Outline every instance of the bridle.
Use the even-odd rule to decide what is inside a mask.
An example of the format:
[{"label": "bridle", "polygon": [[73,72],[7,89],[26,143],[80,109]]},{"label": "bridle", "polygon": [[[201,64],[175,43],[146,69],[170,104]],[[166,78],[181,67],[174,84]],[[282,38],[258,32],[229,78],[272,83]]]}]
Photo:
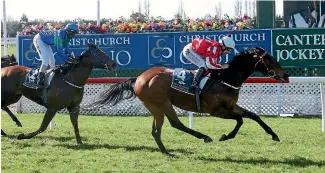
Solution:
[{"label": "bridle", "polygon": [[91,50],[89,51],[91,55],[92,55],[104,65],[105,65],[105,68],[108,69],[107,62],[109,59],[109,57],[108,57],[104,59],[103,59],[98,55],[98,51],[101,51],[97,48],[93,50]]},{"label": "bridle", "polygon": [[[93,50],[88,50],[80,54],[83,55],[87,52],[88,52],[98,60],[104,65],[105,65],[105,68],[108,69],[108,68],[107,64],[106,64],[109,58],[110,57],[108,57],[104,59],[103,59],[98,55],[98,51],[99,49],[97,48]],[[63,78],[63,81],[69,85],[79,89],[82,89],[83,87],[84,86],[79,86],[72,83],[67,80],[68,79]],[[74,65],[67,75],[68,76],[69,76],[75,65]],[[89,60],[90,62],[88,63],[91,63],[92,59],[91,57]]]},{"label": "bridle", "polygon": [[[266,69],[267,73],[268,76],[272,78],[274,78],[276,76],[276,72],[275,74],[274,70],[268,68],[265,63],[264,60],[264,58],[267,53],[266,50],[262,55],[258,55],[259,59],[255,64],[254,67],[254,71],[260,63],[262,63]],[[255,53],[257,53],[256,51]]]}]

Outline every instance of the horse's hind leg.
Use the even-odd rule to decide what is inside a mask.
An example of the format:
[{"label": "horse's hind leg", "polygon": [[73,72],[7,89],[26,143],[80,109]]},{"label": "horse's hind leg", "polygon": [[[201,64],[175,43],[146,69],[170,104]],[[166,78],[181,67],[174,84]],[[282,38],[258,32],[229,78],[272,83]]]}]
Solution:
[{"label": "horse's hind leg", "polygon": [[8,114],[14,122],[15,122],[18,127],[22,127],[22,125],[18,119],[10,110],[7,106],[3,106],[2,109],[8,113]]},{"label": "horse's hind leg", "polygon": [[28,139],[32,138],[37,135],[45,131],[48,126],[50,122],[53,118],[55,115],[57,111],[58,110],[47,109],[47,110],[44,117],[40,127],[37,131],[27,134],[26,135],[22,133],[18,135],[17,139]]},{"label": "horse's hind leg", "polygon": [[174,156],[168,152],[167,151],[163,143],[162,144],[161,135],[162,126],[164,122],[164,115],[163,111],[155,106],[151,106],[147,104],[144,103],[145,107],[152,113],[153,117],[152,132],[152,136],[154,137],[155,141],[157,144],[162,153],[165,154],[172,156]]},{"label": "horse's hind leg", "polygon": [[257,122],[267,133],[271,135],[273,140],[276,141],[280,141],[279,137],[274,133],[276,132],[273,132],[273,131],[266,123],[262,121],[258,115],[245,109],[240,107],[241,106],[236,105],[234,111],[237,112],[242,112],[242,117],[249,118]]},{"label": "horse's hind leg", "polygon": [[204,142],[212,142],[212,140],[210,137],[199,132],[191,129],[187,127],[181,122],[177,116],[177,115],[170,101],[169,101],[164,104],[165,105],[163,108],[168,119],[172,127],[176,128],[177,129],[192,135],[199,139],[204,139]]}]

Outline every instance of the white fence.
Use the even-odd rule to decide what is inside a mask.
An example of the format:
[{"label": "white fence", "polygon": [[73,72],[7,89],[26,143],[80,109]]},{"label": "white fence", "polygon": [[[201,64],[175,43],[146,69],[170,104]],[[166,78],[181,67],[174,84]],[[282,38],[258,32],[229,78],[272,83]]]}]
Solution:
[{"label": "white fence", "polygon": [[[7,38],[7,44],[10,45],[16,45],[16,38]],[[4,46],[4,38],[1,38],[1,46]]]}]

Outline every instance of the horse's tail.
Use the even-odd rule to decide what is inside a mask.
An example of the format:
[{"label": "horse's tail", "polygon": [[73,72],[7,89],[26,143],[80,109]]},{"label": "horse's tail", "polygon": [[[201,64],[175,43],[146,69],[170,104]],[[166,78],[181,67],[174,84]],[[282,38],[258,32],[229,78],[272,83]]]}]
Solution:
[{"label": "horse's tail", "polygon": [[101,107],[105,105],[109,104],[113,106],[120,102],[120,101],[131,98],[131,97],[135,97],[135,94],[133,86],[137,78],[130,78],[128,80],[114,84],[107,89],[103,91],[100,95],[93,103],[86,107]]}]

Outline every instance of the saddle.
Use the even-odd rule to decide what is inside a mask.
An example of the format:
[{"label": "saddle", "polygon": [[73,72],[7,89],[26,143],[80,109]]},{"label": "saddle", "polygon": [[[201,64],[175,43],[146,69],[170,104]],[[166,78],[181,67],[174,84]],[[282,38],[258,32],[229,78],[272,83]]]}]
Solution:
[{"label": "saddle", "polygon": [[194,76],[197,71],[192,71],[180,68],[177,68],[173,70],[172,81],[171,88],[186,93],[190,95],[194,95],[195,97],[197,107],[197,111],[200,112],[201,112],[200,101],[200,95],[203,91],[204,93],[205,85],[206,83],[209,78],[210,73],[208,72],[204,73],[199,82],[199,86],[200,90],[194,90],[191,86],[194,80]]},{"label": "saddle", "polygon": [[[195,91],[191,86],[193,82],[194,78],[194,76],[197,71],[185,70],[187,69],[179,68],[175,68],[173,72],[172,82],[171,87],[172,88],[177,90],[191,95],[195,95]],[[204,91],[204,87],[209,77],[210,73],[206,72],[200,80],[199,82],[200,92],[200,93]]]},{"label": "saddle", "polygon": [[[39,71],[40,71],[39,68],[34,68],[27,73],[24,83],[23,84],[23,85],[29,88],[35,89],[39,89],[41,87],[38,84],[39,77],[38,79]],[[48,70],[45,75],[44,84],[45,84],[45,88],[48,88],[50,85],[50,83],[54,75],[53,71],[52,70]]]}]

